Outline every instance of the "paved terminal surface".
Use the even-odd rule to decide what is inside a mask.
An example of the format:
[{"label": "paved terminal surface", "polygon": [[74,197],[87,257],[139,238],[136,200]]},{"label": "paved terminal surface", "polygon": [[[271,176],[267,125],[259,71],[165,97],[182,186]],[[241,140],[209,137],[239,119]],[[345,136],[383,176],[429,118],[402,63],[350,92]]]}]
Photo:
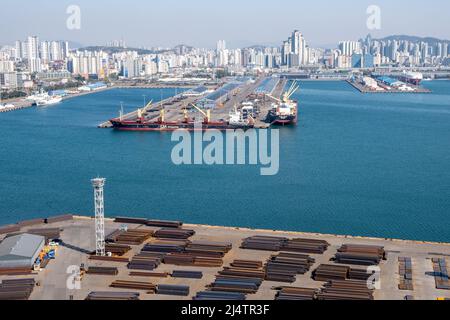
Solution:
[{"label": "paved terminal surface", "polygon": [[[171,97],[160,102],[154,104],[144,111],[142,115],[146,120],[154,122],[158,121],[161,115],[159,110],[164,109],[165,112],[164,117],[165,122],[175,122],[184,120],[184,115],[183,108],[189,108],[188,118],[199,120],[204,120],[205,115],[190,107],[192,104],[196,104],[206,96],[194,97],[186,97],[180,94],[180,96]],[[267,77],[258,77],[254,81],[243,84],[228,94],[222,104],[218,103],[216,107],[211,110],[211,121],[228,121],[231,113],[235,107],[239,108],[242,103],[250,100],[254,102],[256,96],[254,96],[255,91]],[[255,116],[255,128],[265,129],[271,126],[266,122],[266,118],[269,111],[272,107],[272,103],[277,101],[275,100],[280,98],[284,90],[287,80],[283,78],[273,90],[272,95],[275,99],[269,97],[265,95],[259,95],[255,105],[259,110],[259,114]],[[138,111],[136,110],[122,116],[122,119],[132,121],[137,119]],[[99,125],[100,128],[110,128],[112,125],[109,120]],[[221,87],[213,87],[209,86],[208,89],[215,90]]]},{"label": "paved terminal surface", "polygon": [[[307,274],[297,276],[296,282],[291,284],[264,281],[258,292],[253,295],[248,295],[248,300],[273,300],[277,292],[271,289],[276,286],[292,286],[312,288],[320,288],[324,283],[312,280],[311,274],[319,264],[328,263],[342,244],[367,244],[384,246],[387,253],[387,260],[381,263],[381,289],[375,291],[375,299],[403,299],[407,295],[411,295],[418,300],[434,300],[440,297],[450,297],[449,291],[435,289],[431,258],[435,257],[446,258],[450,263],[450,244],[431,243],[395,240],[350,237],[290,232],[285,232],[191,225],[184,224],[183,228],[193,229],[197,233],[189,240],[206,240],[232,243],[233,249],[224,257],[224,267],[236,259],[257,260],[265,262],[274,252],[239,249],[243,238],[257,235],[280,236],[291,238],[306,238],[327,240],[331,245],[323,255],[310,255],[317,260]],[[103,262],[88,260],[88,252],[95,251],[94,219],[86,217],[75,217],[74,220],[43,225],[42,228],[62,227],[61,237],[65,244],[58,249],[55,260],[50,261],[46,269],[33,275],[40,285],[36,287],[31,296],[34,300],[50,299],[85,299],[90,291],[137,291],[132,290],[108,288],[112,281],[119,280],[147,281],[156,284],[181,284],[190,286],[190,297],[179,297],[151,294],[141,291],[141,299],[184,299],[189,300],[214,280],[215,276],[222,268],[183,267],[161,264],[154,272],[170,272],[174,270],[202,270],[204,275],[200,280],[188,279],[131,277],[125,263]],[[87,266],[118,266],[119,276],[84,275],[80,289],[70,289],[67,285],[70,274],[70,266],[80,266],[81,262]],[[399,256],[412,258],[413,268],[414,291],[399,291],[398,286],[399,281],[398,262]],[[106,223],[106,235],[123,225],[108,219]],[[125,257],[130,257],[139,252],[143,245],[134,246],[132,251],[127,253]],[[157,228],[128,224],[129,229],[134,228],[156,230]],[[0,280],[28,277],[32,276],[0,276]],[[148,242],[154,241],[153,237]]]}]

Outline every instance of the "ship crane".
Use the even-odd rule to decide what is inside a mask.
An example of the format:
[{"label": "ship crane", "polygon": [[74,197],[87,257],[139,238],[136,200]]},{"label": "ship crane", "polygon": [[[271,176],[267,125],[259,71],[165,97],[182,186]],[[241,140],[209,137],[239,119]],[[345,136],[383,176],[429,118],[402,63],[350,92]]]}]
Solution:
[{"label": "ship crane", "polygon": [[289,102],[291,97],[300,87],[297,82],[298,81],[293,81],[293,82],[288,90],[282,95],[282,99],[277,98],[269,94],[266,95],[269,96],[269,97],[280,103],[285,103]]},{"label": "ship crane", "polygon": [[286,102],[290,101],[291,96],[299,89],[299,84],[298,86],[297,81],[293,81],[292,85],[291,86],[288,91],[286,91],[283,95],[283,101]]},{"label": "ship crane", "polygon": [[183,107],[182,109],[184,118],[184,122],[187,123],[189,122],[189,118],[188,111],[187,107]]},{"label": "ship crane", "polygon": [[204,119],[206,123],[209,123],[211,120],[211,111],[209,109],[205,112],[200,108],[194,104],[191,104],[192,106],[202,114],[204,115]]},{"label": "ship crane", "polygon": [[151,100],[148,104],[141,109],[141,108],[137,110],[137,115],[138,119],[142,121],[143,119],[143,117],[151,107],[152,105],[153,100]]}]

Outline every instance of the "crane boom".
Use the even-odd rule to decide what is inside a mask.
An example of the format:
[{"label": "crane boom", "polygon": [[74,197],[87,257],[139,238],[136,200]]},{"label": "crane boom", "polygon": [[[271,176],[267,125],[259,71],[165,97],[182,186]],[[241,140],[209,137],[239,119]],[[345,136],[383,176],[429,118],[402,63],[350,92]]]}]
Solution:
[{"label": "crane boom", "polygon": [[208,122],[210,122],[211,117],[210,110],[207,110],[207,112],[205,112],[200,108],[194,104],[192,103],[191,105],[197,110],[201,113],[203,114],[207,121]]}]

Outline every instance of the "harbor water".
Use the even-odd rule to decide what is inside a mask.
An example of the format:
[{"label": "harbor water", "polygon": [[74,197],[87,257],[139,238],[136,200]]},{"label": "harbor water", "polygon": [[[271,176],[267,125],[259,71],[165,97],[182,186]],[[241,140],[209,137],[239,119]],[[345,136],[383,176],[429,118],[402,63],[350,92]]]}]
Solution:
[{"label": "harbor water", "polygon": [[[121,132],[97,128],[98,124],[117,115],[122,101],[125,111],[132,111],[146,99],[160,100],[160,89],[115,89],[71,99],[60,104],[43,108],[33,108],[0,114],[0,225],[28,219],[66,213],[93,215],[93,197],[90,179],[99,176],[107,178],[105,193],[106,216],[135,216],[216,225],[436,241],[450,242],[448,227],[450,219],[450,81],[432,81],[423,84],[432,90],[432,94],[361,94],[345,82],[301,82],[301,89],[293,98],[300,100],[298,127],[280,129],[280,172],[274,176],[261,176],[258,166],[175,166],[171,160],[172,143],[170,133]],[[163,89],[163,98],[175,94],[175,89]]]}]

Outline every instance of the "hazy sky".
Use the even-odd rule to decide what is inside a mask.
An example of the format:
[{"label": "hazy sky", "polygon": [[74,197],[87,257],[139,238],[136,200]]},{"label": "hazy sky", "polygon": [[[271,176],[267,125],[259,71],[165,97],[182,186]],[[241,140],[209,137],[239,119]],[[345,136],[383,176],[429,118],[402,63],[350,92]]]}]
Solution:
[{"label": "hazy sky", "polygon": [[[287,0],[228,0],[224,1],[210,0],[69,0],[1,0],[0,9],[0,44],[8,44],[32,34],[46,40],[66,39],[86,45],[95,44],[105,44],[110,40],[123,38],[129,46],[171,46],[182,43],[202,47],[214,47],[217,40],[225,38],[230,47],[234,47],[258,44],[279,44],[295,29],[301,30],[308,42],[314,46],[327,46],[335,44],[340,40],[356,40],[370,32],[375,37],[396,34],[427,36],[450,39],[450,0],[323,0],[319,1]],[[367,14],[367,7],[373,4],[381,6],[381,30],[371,31],[366,28]],[[69,5],[78,5],[81,10],[81,30],[69,30],[66,26],[67,17],[66,10]]]}]

